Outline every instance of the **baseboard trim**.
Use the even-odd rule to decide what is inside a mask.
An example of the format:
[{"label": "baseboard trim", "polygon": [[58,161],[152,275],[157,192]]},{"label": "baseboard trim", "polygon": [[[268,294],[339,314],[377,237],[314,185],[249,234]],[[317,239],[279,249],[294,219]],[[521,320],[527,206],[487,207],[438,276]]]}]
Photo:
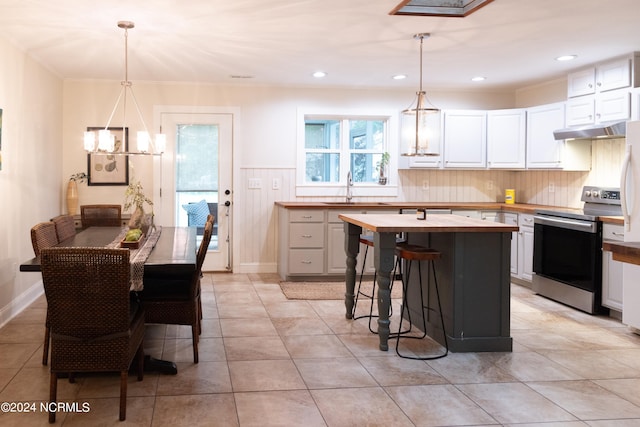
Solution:
[{"label": "baseboard trim", "polygon": [[44,290],[42,280],[38,280],[24,292],[15,298],[6,306],[0,309],[0,327],[4,326],[7,323],[13,318],[25,309],[44,293]]}]

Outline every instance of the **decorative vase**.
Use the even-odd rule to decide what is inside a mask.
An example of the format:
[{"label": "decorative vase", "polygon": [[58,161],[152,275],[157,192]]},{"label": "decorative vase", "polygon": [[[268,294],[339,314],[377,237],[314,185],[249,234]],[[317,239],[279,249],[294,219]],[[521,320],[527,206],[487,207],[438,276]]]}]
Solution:
[{"label": "decorative vase", "polygon": [[76,181],[70,180],[67,186],[66,197],[67,211],[69,215],[75,215],[77,210],[78,204],[78,193]]},{"label": "decorative vase", "polygon": [[143,234],[147,235],[149,230],[153,225],[153,213],[149,214],[145,214],[144,210],[141,206],[137,206],[132,214],[128,224],[130,229],[142,229]]},{"label": "decorative vase", "polygon": [[137,206],[131,216],[128,224],[130,229],[139,229],[143,228],[141,226],[144,220],[145,214],[143,209],[141,206]]}]

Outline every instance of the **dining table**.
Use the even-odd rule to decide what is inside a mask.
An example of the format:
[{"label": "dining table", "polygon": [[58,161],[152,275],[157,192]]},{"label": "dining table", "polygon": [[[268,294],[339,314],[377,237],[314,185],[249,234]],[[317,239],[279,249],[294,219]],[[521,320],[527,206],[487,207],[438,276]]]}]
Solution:
[{"label": "dining table", "polygon": [[[145,276],[156,277],[169,274],[173,277],[183,276],[189,280],[197,267],[196,262],[196,227],[167,227],[163,226],[151,228],[145,241],[141,241],[140,248],[131,249],[132,253],[132,283],[131,288],[133,292],[142,290]],[[116,227],[89,227],[77,233],[68,239],[58,243],[56,247],[120,247],[120,242],[126,232],[126,228]],[[147,355],[145,359],[145,371],[158,372],[169,374],[177,374],[177,365],[173,362],[156,359]],[[37,256],[20,264],[19,271],[24,272],[41,272],[40,256]],[[139,254],[145,259],[140,260],[142,276],[138,281],[134,277],[134,270],[139,270],[134,263],[133,258],[140,259]]]}]

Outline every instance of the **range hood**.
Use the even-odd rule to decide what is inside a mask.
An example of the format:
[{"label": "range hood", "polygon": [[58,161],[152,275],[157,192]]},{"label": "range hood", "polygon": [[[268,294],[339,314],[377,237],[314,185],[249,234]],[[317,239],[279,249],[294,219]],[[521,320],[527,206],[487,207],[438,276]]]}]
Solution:
[{"label": "range hood", "polygon": [[621,122],[605,123],[601,124],[591,125],[583,127],[575,127],[556,130],[553,133],[556,140],[573,139],[618,138],[626,137],[626,121]]}]

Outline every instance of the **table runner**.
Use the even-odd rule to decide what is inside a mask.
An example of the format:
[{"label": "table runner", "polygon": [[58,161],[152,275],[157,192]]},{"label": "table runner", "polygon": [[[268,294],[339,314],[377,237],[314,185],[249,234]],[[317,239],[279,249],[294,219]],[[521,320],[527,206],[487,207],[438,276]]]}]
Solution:
[{"label": "table runner", "polygon": [[[144,264],[160,237],[162,226],[154,226],[149,229],[149,234],[145,239],[141,247],[137,249],[130,249],[131,279],[131,291],[143,291]],[[110,248],[120,248],[120,243],[129,229],[126,226],[107,247]]]}]

